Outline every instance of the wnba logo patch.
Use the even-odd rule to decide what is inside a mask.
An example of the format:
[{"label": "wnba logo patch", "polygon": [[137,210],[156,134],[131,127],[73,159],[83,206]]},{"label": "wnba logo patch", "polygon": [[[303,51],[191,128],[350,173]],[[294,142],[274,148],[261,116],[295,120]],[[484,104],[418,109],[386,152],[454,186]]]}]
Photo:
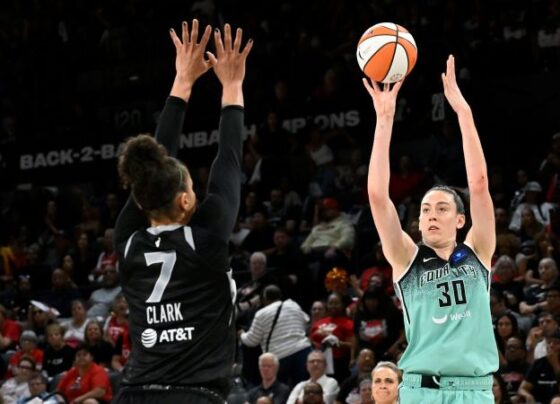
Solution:
[{"label": "wnba logo patch", "polygon": [[152,347],[156,344],[158,337],[157,332],[153,329],[149,328],[144,330],[141,336],[141,341],[143,345],[147,348],[151,348]]}]

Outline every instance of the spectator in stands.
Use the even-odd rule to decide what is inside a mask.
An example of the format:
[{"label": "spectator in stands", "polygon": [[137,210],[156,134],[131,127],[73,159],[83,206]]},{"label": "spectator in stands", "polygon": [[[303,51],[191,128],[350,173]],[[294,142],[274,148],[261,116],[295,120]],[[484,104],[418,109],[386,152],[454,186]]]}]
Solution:
[{"label": "spectator in stands", "polygon": [[359,284],[356,292],[359,298],[367,287],[371,277],[375,275],[380,275],[382,282],[380,286],[384,288],[389,295],[393,294],[392,277],[392,269],[383,253],[381,242],[378,241],[375,246],[373,253],[369,255],[367,260],[371,262],[362,272],[360,276]]},{"label": "spectator in stands", "polygon": [[546,338],[554,334],[560,329],[560,325],[558,322],[558,317],[549,312],[541,312],[538,319],[538,326],[533,328],[526,342],[527,346],[531,351],[529,357],[530,364],[536,360],[548,355],[547,341]]},{"label": "spectator in stands", "polygon": [[26,330],[20,335],[18,350],[10,357],[10,371],[7,377],[9,377],[15,374],[14,370],[18,365],[22,357],[30,357],[34,359],[35,365],[35,370],[41,371],[44,359],[44,350],[37,348],[37,343],[38,341],[37,336],[32,330]]},{"label": "spectator in stands", "polygon": [[372,380],[368,377],[363,379],[362,379],[360,383],[359,384],[359,392],[360,404],[375,404],[375,402],[372,395]]},{"label": "spectator in stands", "polygon": [[494,404],[510,404],[511,402],[510,398],[507,391],[505,382],[499,374],[493,374],[493,380],[492,391],[494,398]]},{"label": "spectator in stands", "polygon": [[311,306],[311,316],[310,323],[312,324],[321,319],[327,316],[327,308],[326,303],[322,300],[315,300]]},{"label": "spectator in stands", "polygon": [[96,266],[96,261],[88,234],[85,232],[81,232],[77,237],[76,248],[74,255],[74,280],[80,289],[84,290],[88,288],[90,283],[88,277],[90,273]]},{"label": "spectator in stands", "polygon": [[49,284],[52,267],[43,262],[40,256],[41,250],[39,244],[35,243],[26,248],[26,264],[21,270],[21,275],[25,275],[30,277],[32,288],[34,292],[43,290],[45,286]]},{"label": "spectator in stands", "polygon": [[263,301],[264,307],[256,313],[250,328],[247,332],[240,333],[240,339],[243,344],[249,346],[261,346],[262,352],[272,352],[280,359],[278,378],[281,382],[292,385],[298,383],[307,377],[304,371],[304,364],[311,349],[311,345],[306,335],[306,329],[309,318],[296,302],[289,299],[282,301],[282,292],[276,285],[268,285],[263,292]]},{"label": "spectator in stands", "polygon": [[47,390],[47,380],[41,373],[37,373],[29,378],[28,384],[30,395],[22,398],[17,401],[17,404],[24,404],[28,403],[33,404],[38,403],[45,404],[62,404],[65,402],[56,397],[56,393],[49,393]]},{"label": "spectator in stands", "polygon": [[320,349],[322,345],[330,346],[332,349],[334,368],[334,376],[336,380],[343,380],[348,376],[350,360],[355,356],[353,351],[354,325],[353,320],[345,314],[345,309],[341,295],[337,293],[331,293],[328,298],[327,302],[328,316],[318,321],[312,325],[310,337],[316,349]]},{"label": "spectator in stands", "polygon": [[524,339],[515,336],[509,338],[506,343],[505,350],[505,363],[501,365],[498,374],[504,380],[504,386],[503,393],[507,395],[512,400],[517,400],[517,391],[528,369],[529,365],[526,359],[526,349]]},{"label": "spectator in stands", "polygon": [[46,347],[46,327],[55,320],[59,312],[39,301],[31,300],[31,306],[28,312],[28,318],[23,327],[26,330],[30,330],[34,331],[38,339],[37,345],[41,348]]},{"label": "spectator in stands", "polygon": [[500,365],[505,365],[505,346],[507,341],[510,337],[519,335],[519,331],[517,322],[516,318],[512,314],[506,313],[497,319],[496,325],[494,331],[499,355]]},{"label": "spectator in stands", "polygon": [[117,216],[120,212],[121,208],[119,200],[117,195],[113,192],[108,192],[105,196],[104,203],[102,207],[101,214],[101,224],[103,228],[108,229],[113,228],[115,224]]},{"label": "spectator in stands", "polygon": [[30,306],[30,302],[33,298],[33,292],[31,283],[31,279],[29,275],[19,275],[17,278],[17,285],[14,298],[13,305],[11,309],[13,315],[15,320],[23,322],[28,318],[28,311]]},{"label": "spectator in stands", "polygon": [[[325,404],[326,402],[324,398],[324,392],[322,387],[320,383],[314,382],[307,382],[303,388],[303,396],[301,402],[301,404]],[[297,399],[297,404],[301,401]]]},{"label": "spectator in stands", "polygon": [[272,399],[273,404],[284,404],[287,400],[290,393],[290,388],[285,384],[277,380],[277,376],[279,368],[279,361],[277,356],[273,353],[269,352],[265,352],[259,356],[259,370],[262,381],[260,385],[249,390],[248,395],[249,403],[255,402],[259,397],[266,396]]},{"label": "spectator in stands", "polygon": [[19,325],[8,317],[8,312],[4,307],[0,305],[0,353],[3,353],[7,351],[15,348],[19,340],[21,332],[21,329]]},{"label": "spectator in stands", "polygon": [[113,243],[114,229],[110,228],[105,230],[104,235],[102,241],[103,251],[98,255],[97,263],[91,274],[93,278],[89,279],[95,283],[101,283],[105,277],[106,273],[105,269],[109,266],[116,267],[117,263],[117,255],[114,249]]},{"label": "spectator in stands", "polygon": [[103,339],[103,333],[101,324],[95,320],[89,320],[86,326],[85,333],[84,343],[88,348],[93,357],[94,362],[106,368],[110,368],[114,351],[113,346],[107,341]]},{"label": "spectator in stands", "polygon": [[317,257],[330,257],[338,251],[344,253],[350,252],[354,245],[355,231],[352,225],[349,221],[341,212],[339,202],[334,198],[329,197],[323,199],[320,203],[320,207],[316,224],[312,228],[310,233],[301,246],[302,251],[306,254],[312,254]]},{"label": "spectator in stands", "polygon": [[267,269],[267,258],[265,254],[261,252],[253,252],[250,257],[249,267],[250,271],[251,279],[239,288],[237,294],[238,308],[242,311],[252,308],[260,308],[260,295],[266,285],[274,283],[273,274]]},{"label": "spectator in stands", "polygon": [[122,372],[127,362],[131,352],[132,348],[132,343],[131,341],[128,327],[123,330],[122,334],[119,334],[115,343],[114,351],[111,364],[112,369],[118,372]]},{"label": "spectator in stands", "polygon": [[310,302],[308,294],[306,290],[311,280],[310,273],[307,267],[307,263],[300,249],[295,245],[291,236],[285,228],[281,227],[275,230],[274,235],[274,248],[270,250],[267,255],[268,266],[276,272],[276,278],[280,281],[279,285],[287,297],[294,300],[303,307],[308,307]]},{"label": "spectator in stands", "polygon": [[64,334],[64,340],[70,347],[75,348],[79,343],[84,342],[85,330],[87,324],[86,309],[86,303],[82,300],[78,299],[71,302],[71,311],[72,317],[67,321],[63,325],[66,330]]},{"label": "spectator in stands", "polygon": [[29,356],[22,356],[19,360],[17,366],[14,370],[14,376],[5,381],[0,388],[0,396],[4,401],[5,404],[15,404],[20,399],[29,396],[30,392],[29,390],[28,381],[35,371],[35,363],[33,358]]},{"label": "spectator in stands", "polygon": [[547,304],[546,299],[546,293],[548,289],[554,286],[557,286],[559,282],[557,264],[552,258],[542,258],[539,262],[538,268],[539,276],[543,283],[531,285],[525,292],[526,299],[520,303],[519,310],[522,315],[527,315],[533,313],[538,314],[539,311],[545,309]]},{"label": "spectator in stands", "polygon": [[47,345],[44,356],[44,364],[43,369],[49,377],[53,377],[56,375],[66,371],[72,367],[75,356],[74,349],[69,346],[63,339],[64,331],[63,327],[58,323],[54,323],[47,326]]},{"label": "spectator in stands", "polygon": [[544,341],[545,346],[546,342],[544,339],[544,328],[556,328],[557,324],[556,320],[548,312],[544,311],[539,313],[537,325],[531,328],[527,336],[526,340],[527,356],[527,360],[530,364],[534,362],[535,349],[538,344]]},{"label": "spectator in stands", "polygon": [[274,228],[268,221],[268,215],[264,207],[253,213],[249,234],[246,236],[241,244],[242,248],[252,253],[256,251],[261,251],[266,252],[274,247],[273,237],[274,233]]},{"label": "spectator in stands", "polygon": [[521,241],[534,240],[538,234],[544,230],[545,226],[537,220],[535,214],[529,207],[526,206],[522,208],[521,215],[521,224],[518,233]]},{"label": "spectator in stands", "polygon": [[497,320],[505,314],[509,314],[513,315],[516,319],[518,324],[519,329],[524,335],[528,335],[530,329],[532,325],[533,320],[533,316],[523,316],[517,312],[512,310],[506,306],[504,294],[495,290],[496,289],[491,288],[490,293],[490,306],[493,324],[496,326]]},{"label": "spectator in stands", "polygon": [[312,284],[317,289],[312,292],[316,298],[323,298],[326,292],[322,286],[325,275],[330,269],[336,266],[348,267],[348,257],[355,243],[355,230],[353,225],[341,211],[338,200],[332,197],[328,197],[321,200],[316,206],[314,224],[309,234],[301,245],[302,252],[307,256],[311,266],[311,270],[313,275]]},{"label": "spectator in stands", "polygon": [[524,201],[518,204],[512,216],[509,227],[513,232],[520,232],[522,225],[522,217],[524,213],[524,209],[528,208],[533,214],[534,219],[543,227],[549,223],[549,210],[555,206],[553,204],[546,202],[542,203],[540,202],[542,190],[542,186],[536,181],[529,181],[525,186],[523,190],[524,192]]},{"label": "spectator in stands", "polygon": [[127,331],[129,327],[128,325],[129,321],[128,317],[129,311],[128,304],[123,294],[120,294],[115,297],[111,314],[107,319],[104,325],[104,331],[105,339],[115,345],[120,335]]},{"label": "spectator in stands", "polygon": [[516,281],[517,269],[515,262],[512,257],[505,255],[501,255],[496,261],[492,269],[492,288],[503,293],[506,298],[507,306],[517,311],[519,303],[523,300],[524,296],[523,291],[523,283]]},{"label": "spectator in stands", "polygon": [[74,403],[94,404],[109,403],[112,398],[112,390],[109,378],[105,369],[94,362],[94,354],[90,346],[86,344],[81,344],[76,348],[75,364],[64,376],[60,381],[57,387],[57,392],[65,398],[67,402]]},{"label": "spectator in stands", "polygon": [[[60,267],[66,275],[68,280],[69,285],[73,288],[77,288],[77,285],[74,280],[74,276],[75,266],[74,257],[70,254],[66,254],[66,255],[62,257],[62,259]],[[51,282],[52,280],[52,275],[51,277]]]},{"label": "spectator in stands", "polygon": [[365,348],[359,352],[356,362],[356,372],[348,377],[341,383],[339,392],[335,400],[335,404],[356,403],[360,402],[361,390],[360,385],[362,380],[366,379],[370,380],[369,395],[371,398],[371,381],[370,376],[375,364],[375,355],[372,350]]},{"label": "spectator in stands", "polygon": [[119,275],[116,266],[112,264],[105,264],[102,271],[103,277],[103,286],[92,293],[89,300],[90,306],[86,316],[101,319],[105,319],[109,313],[114,300],[117,295],[121,293],[121,287],[119,283]]},{"label": "spectator in stands", "polygon": [[494,256],[496,258],[502,255],[506,255],[515,258],[519,252],[521,247],[521,242],[520,237],[513,232],[508,228],[509,222],[508,214],[506,209],[499,207],[495,208],[496,234],[496,250]]},{"label": "spectator in stands", "polygon": [[55,308],[60,314],[61,318],[67,318],[71,316],[71,302],[76,299],[80,298],[80,293],[76,287],[72,286],[71,281],[66,272],[64,272],[61,268],[57,268],[52,272],[51,279],[51,284],[52,288],[44,292],[40,298],[40,300],[49,306]]},{"label": "spectator in stands", "polygon": [[398,386],[401,380],[401,375],[396,365],[391,362],[379,362],[372,371],[372,395],[376,404],[396,404],[398,401]]},{"label": "spectator in stands", "polygon": [[557,317],[560,316],[560,286],[551,286],[546,293],[546,309],[552,314]]},{"label": "spectator in stands", "polygon": [[374,286],[366,289],[363,295],[359,300],[354,319],[354,336],[353,340],[355,353],[365,348],[371,349],[375,354],[375,358],[386,359],[393,356],[400,336],[404,327],[402,317],[391,299],[380,286],[376,287]]},{"label": "spectator in stands", "polygon": [[240,223],[241,227],[252,229],[252,225],[253,217],[256,212],[261,212],[265,208],[263,204],[260,200],[257,194],[253,191],[249,191],[245,196],[240,207],[240,211],[239,215]]},{"label": "spectator in stands", "polygon": [[550,401],[554,395],[558,394],[558,380],[557,376],[560,372],[560,330],[547,338],[547,346],[548,352],[547,356],[536,360],[530,367],[526,375],[519,388],[518,393],[526,402],[539,402],[546,403]]},{"label": "spectator in stands", "polygon": [[541,256],[535,240],[525,240],[521,245],[520,251],[515,258],[518,268],[519,276],[523,282],[524,280],[525,286],[530,286],[536,284],[543,284],[543,282],[540,278],[538,268],[540,260],[546,256]]},{"label": "spectator in stands", "polygon": [[325,356],[322,351],[315,350],[309,353],[306,366],[310,377],[308,380],[300,382],[293,388],[287,401],[287,404],[295,404],[299,400],[303,400],[303,392],[304,388],[310,381],[321,385],[323,392],[323,399],[326,404],[333,404],[335,398],[339,391],[339,386],[337,380],[326,375],[326,361]]}]

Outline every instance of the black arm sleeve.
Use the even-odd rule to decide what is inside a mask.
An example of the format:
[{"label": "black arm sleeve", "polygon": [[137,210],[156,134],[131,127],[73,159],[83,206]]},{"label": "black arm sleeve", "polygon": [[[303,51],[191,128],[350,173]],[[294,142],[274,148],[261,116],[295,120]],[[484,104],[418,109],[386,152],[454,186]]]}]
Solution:
[{"label": "black arm sleeve", "polygon": [[226,242],[229,240],[239,210],[241,181],[241,163],[243,139],[243,128],[244,110],[242,106],[233,105],[222,108],[219,128],[219,147],[217,155],[212,164],[209,176],[207,197],[200,206],[197,213],[192,221],[203,226]]},{"label": "black arm sleeve", "polygon": [[[167,100],[157,125],[156,130],[156,140],[167,148],[170,155],[174,157],[177,155],[179,143],[179,136],[183,127],[186,108],[186,102],[180,98],[171,96]],[[147,226],[148,222],[146,217],[131,197],[129,197],[125,205],[118,216],[115,227],[114,238],[114,242],[116,246],[126,242],[130,235],[139,229]]]}]

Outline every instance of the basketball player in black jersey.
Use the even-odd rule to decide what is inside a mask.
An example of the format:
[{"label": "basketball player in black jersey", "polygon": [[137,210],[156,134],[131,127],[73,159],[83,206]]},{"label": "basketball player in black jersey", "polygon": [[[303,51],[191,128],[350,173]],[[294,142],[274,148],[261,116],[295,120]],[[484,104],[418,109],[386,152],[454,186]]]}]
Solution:
[{"label": "basketball player in black jersey", "polygon": [[[190,33],[187,22],[183,23],[181,40],[172,29],[170,33],[176,49],[176,77],[156,130],[156,139],[144,134],[128,140],[119,159],[119,176],[132,193],[116,222],[115,239],[123,290],[129,305],[132,352],[123,373],[122,386],[116,399],[117,403],[224,403],[229,389],[229,377],[235,350],[233,295],[235,287],[228,264],[228,242],[240,204],[241,161],[244,108],[242,85],[245,74],[245,63],[252,46],[251,40],[241,49],[242,31],[238,28],[234,39],[229,25],[225,24],[223,36],[217,28],[214,33],[216,56],[205,50],[212,31],[208,25],[198,43],[198,22],[194,19]],[[187,168],[175,158],[186,107],[194,82],[211,67],[222,85],[222,108],[219,129],[219,150],[211,169],[206,199],[197,206],[191,177]]]}]

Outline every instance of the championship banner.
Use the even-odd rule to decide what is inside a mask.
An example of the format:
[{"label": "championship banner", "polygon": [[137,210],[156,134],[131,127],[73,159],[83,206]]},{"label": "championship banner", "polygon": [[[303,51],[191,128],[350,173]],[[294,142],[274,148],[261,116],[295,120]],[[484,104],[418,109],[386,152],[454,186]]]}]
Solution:
[{"label": "championship banner", "polygon": [[[70,145],[54,144],[45,145],[23,144],[14,143],[0,146],[0,189],[8,189],[18,184],[40,184],[65,183],[101,180],[117,176],[116,160],[122,147],[125,137],[119,134],[120,141],[106,141],[82,143],[75,141]],[[197,130],[181,134],[179,141],[179,159],[183,160],[191,167],[209,163],[215,155],[219,136],[218,127],[210,130]],[[304,129],[307,124],[311,122],[324,130],[339,128],[357,128],[361,122],[359,110],[349,110],[304,117],[295,117],[283,120],[282,125],[288,132],[296,133]],[[258,134],[258,128],[254,122],[245,126],[244,139]]]}]

